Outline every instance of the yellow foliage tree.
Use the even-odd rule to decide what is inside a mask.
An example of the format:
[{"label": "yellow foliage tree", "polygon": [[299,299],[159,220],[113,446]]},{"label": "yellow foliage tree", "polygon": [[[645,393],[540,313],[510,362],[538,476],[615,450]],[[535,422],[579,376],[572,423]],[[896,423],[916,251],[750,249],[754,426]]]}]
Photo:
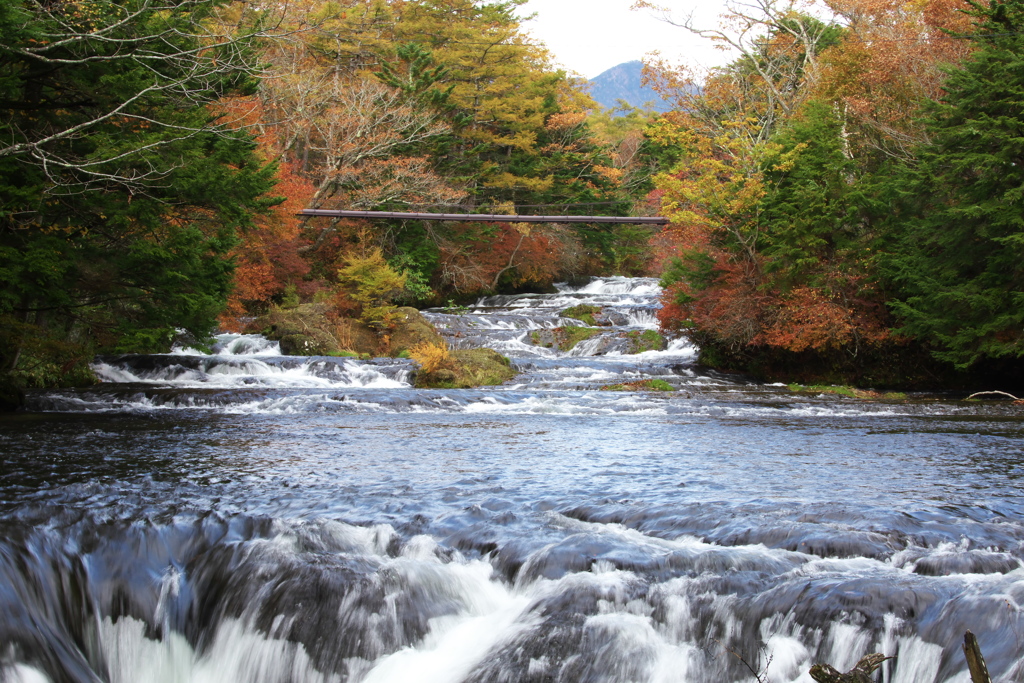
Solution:
[{"label": "yellow foliage tree", "polygon": [[345,288],[352,299],[361,305],[360,319],[380,332],[386,331],[393,326],[396,307],[393,302],[405,289],[408,277],[405,273],[400,273],[390,266],[384,258],[380,249],[375,247],[367,255],[348,254],[344,259],[344,266],[338,270],[338,282]]}]

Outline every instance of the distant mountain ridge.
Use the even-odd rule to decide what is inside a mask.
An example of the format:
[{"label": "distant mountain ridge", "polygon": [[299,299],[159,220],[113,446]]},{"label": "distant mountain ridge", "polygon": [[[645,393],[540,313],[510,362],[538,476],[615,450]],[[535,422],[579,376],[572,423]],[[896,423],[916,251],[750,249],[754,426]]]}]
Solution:
[{"label": "distant mountain ridge", "polygon": [[620,99],[634,107],[643,108],[645,104],[650,104],[654,110],[661,112],[668,111],[670,106],[661,99],[657,92],[650,87],[642,85],[643,61],[636,60],[620,64],[607,70],[590,81],[590,94],[602,107],[610,109],[617,106]]}]

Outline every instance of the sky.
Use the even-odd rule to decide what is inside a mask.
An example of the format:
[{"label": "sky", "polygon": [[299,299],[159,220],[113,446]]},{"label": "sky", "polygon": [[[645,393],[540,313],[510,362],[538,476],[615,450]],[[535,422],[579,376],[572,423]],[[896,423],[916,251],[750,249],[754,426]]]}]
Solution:
[{"label": "sky", "polygon": [[[649,10],[630,10],[633,0],[530,0],[519,8],[520,17],[536,13],[536,19],[525,22],[523,26],[534,38],[544,43],[554,55],[556,63],[587,78],[593,78],[609,68],[625,62],[643,59],[649,52],[658,51],[671,62],[684,62],[694,66],[717,66],[729,61],[727,54],[713,48],[710,42],[693,35],[681,28],[672,26],[659,19],[657,14]],[[704,26],[717,26],[725,0],[675,0],[671,4],[678,18],[694,12],[695,23]]]}]

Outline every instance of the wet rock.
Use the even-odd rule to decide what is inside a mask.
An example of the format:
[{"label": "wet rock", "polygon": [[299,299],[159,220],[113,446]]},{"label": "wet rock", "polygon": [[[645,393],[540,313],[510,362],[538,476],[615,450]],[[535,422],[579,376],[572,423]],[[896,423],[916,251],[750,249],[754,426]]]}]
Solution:
[{"label": "wet rock", "polygon": [[963,552],[937,553],[923,557],[915,562],[912,570],[917,574],[927,576],[948,576],[958,574],[1005,574],[1020,568],[1022,562],[1007,553],[999,553],[984,551],[974,550]]}]

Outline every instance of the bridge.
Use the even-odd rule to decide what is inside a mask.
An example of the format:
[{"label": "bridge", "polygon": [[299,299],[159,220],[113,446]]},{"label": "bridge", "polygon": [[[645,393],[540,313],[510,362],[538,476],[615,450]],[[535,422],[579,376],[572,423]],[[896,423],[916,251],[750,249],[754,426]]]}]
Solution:
[{"label": "bridge", "polygon": [[305,216],[323,216],[340,218],[390,219],[437,221],[455,221],[505,223],[586,223],[664,225],[669,224],[669,219],[662,217],[573,216],[529,215],[474,214],[419,213],[406,212],[304,209],[296,215]]}]

